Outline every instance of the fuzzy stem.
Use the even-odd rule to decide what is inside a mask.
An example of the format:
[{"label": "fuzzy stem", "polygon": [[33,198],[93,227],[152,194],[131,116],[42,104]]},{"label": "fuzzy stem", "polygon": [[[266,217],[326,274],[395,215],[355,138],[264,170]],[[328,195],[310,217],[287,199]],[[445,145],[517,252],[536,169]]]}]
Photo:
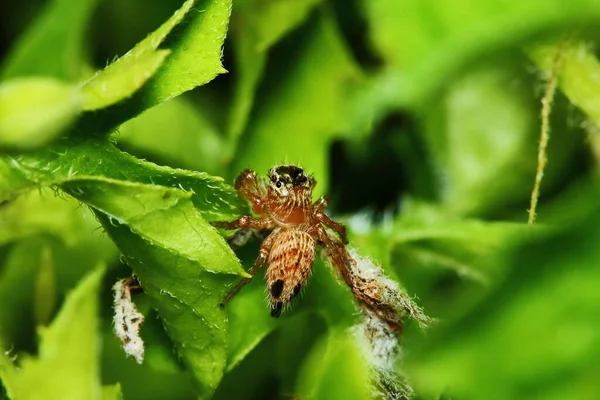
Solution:
[{"label": "fuzzy stem", "polygon": [[547,147],[549,139],[549,118],[553,100],[557,85],[559,69],[566,41],[563,41],[556,49],[549,74],[548,80],[546,84],[544,95],[542,99],[541,118],[541,128],[539,145],[538,150],[538,161],[536,175],[533,189],[531,195],[530,205],[528,219],[528,224],[533,224],[536,216],[536,211],[541,184],[545,167],[547,163]]}]

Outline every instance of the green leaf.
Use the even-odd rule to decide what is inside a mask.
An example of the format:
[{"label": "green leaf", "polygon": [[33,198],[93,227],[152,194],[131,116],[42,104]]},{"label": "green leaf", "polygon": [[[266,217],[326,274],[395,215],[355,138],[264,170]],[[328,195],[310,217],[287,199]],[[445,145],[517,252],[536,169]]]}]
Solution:
[{"label": "green leaf", "polygon": [[403,201],[403,212],[394,219],[380,226],[369,227],[366,231],[361,225],[360,219],[351,220],[350,227],[354,227],[355,233],[353,243],[366,253],[382,261],[383,265],[394,265],[405,271],[415,268],[421,268],[426,264],[433,264],[455,271],[461,276],[483,282],[493,281],[501,271],[480,268],[482,259],[505,248],[511,244],[527,236],[530,232],[543,230],[543,228],[532,228],[522,224],[507,222],[487,222],[482,220],[461,218],[448,213],[444,208],[408,198]]},{"label": "green leaf", "polygon": [[173,98],[185,92],[210,81],[218,75],[226,72],[221,63],[222,47],[226,36],[231,8],[231,0],[206,0],[197,2],[197,12],[192,13],[184,32],[168,45],[172,52],[148,86],[145,95],[149,97],[154,104]]},{"label": "green leaf", "polygon": [[331,141],[343,132],[345,125],[345,94],[349,84],[358,78],[358,72],[331,19],[327,14],[318,17],[309,25],[294,51],[294,56],[285,63],[289,68],[279,71],[277,77],[273,78],[270,86],[271,90],[261,98],[255,110],[253,119],[238,144],[237,154],[231,169],[231,175],[236,175],[247,167],[261,174],[265,174],[273,165],[285,162],[300,163],[308,172],[313,173],[318,181],[317,194],[323,193],[328,188],[327,160]]},{"label": "green leaf", "polygon": [[[163,398],[190,399],[196,398],[191,374],[183,372],[176,355],[173,351],[172,343],[165,332],[161,322],[154,311],[150,311],[150,307],[146,308],[144,303],[140,304],[140,298],[147,298],[147,295],[135,295],[134,300],[146,317],[141,333],[146,349],[146,355],[143,364],[139,364],[131,358],[127,358],[122,348],[122,344],[114,333],[114,328],[109,324],[103,324],[102,335],[102,376],[103,382],[119,382],[125,399],[130,400],[159,399]],[[163,359],[161,367],[157,368],[157,351],[169,356],[170,360]],[[167,370],[165,361],[176,365],[176,369]],[[106,318],[111,319],[110,309],[106,309]],[[161,335],[157,342],[155,335]]]},{"label": "green leaf", "polygon": [[[427,147],[439,180],[439,198],[450,213],[473,216],[478,215],[490,216],[491,213],[526,202],[530,195],[534,180],[537,160],[537,144],[539,136],[539,104],[534,97],[535,88],[531,81],[531,76],[512,64],[497,61],[492,65],[487,63],[449,85],[446,90],[420,117],[423,124]],[[556,116],[553,120],[553,129],[566,134],[554,135],[548,147],[548,157],[551,161],[545,173],[544,182],[545,191],[550,190],[557,185],[564,174],[576,161],[574,151],[578,143],[571,138],[578,133],[578,127],[568,122],[566,105],[557,101]],[[526,220],[525,211],[521,219]]]},{"label": "green leaf", "polygon": [[170,50],[157,50],[174,27],[180,23],[195,4],[195,0],[187,0],[170,18],[127,53],[103,70],[98,72],[84,84],[82,89],[85,101],[84,106],[85,110],[94,110],[103,108],[129,97],[151,78],[163,63],[166,57],[170,54]]},{"label": "green leaf", "polygon": [[201,112],[194,104],[182,97],[178,97],[153,108],[120,126],[117,134],[112,137],[117,140],[118,146],[142,158],[161,161],[167,165],[199,171],[203,171],[216,175],[222,175],[225,167],[225,147],[221,136],[205,117],[206,113]]},{"label": "green leaf", "polygon": [[106,215],[111,222],[127,225],[133,234],[154,245],[177,256],[197,263],[212,273],[246,275],[230,248],[213,227],[206,221],[190,201],[191,193],[155,185],[147,185],[95,177],[79,177],[62,185],[62,188],[79,200],[85,203]]},{"label": "green leaf", "polygon": [[51,250],[48,246],[42,249],[41,258],[35,280],[34,305],[35,325],[47,325],[51,320],[57,305],[57,301],[55,269],[53,262]]},{"label": "green leaf", "polygon": [[[163,324],[155,310],[154,311],[147,295],[144,299],[141,294],[136,294],[134,299],[139,311],[145,316],[145,321],[140,333],[140,335],[144,343],[145,350],[143,364],[150,369],[158,373],[163,373],[167,375],[181,374],[183,369],[178,357],[174,352],[172,343],[164,328]],[[118,339],[113,334],[112,340]]]},{"label": "green leaf", "polygon": [[594,0],[579,0],[568,4],[560,0],[536,0],[521,2],[498,0],[476,3],[432,0],[416,2],[408,0],[363,1],[368,16],[373,44],[390,67],[373,82],[373,89],[380,97],[374,107],[385,107],[425,106],[440,88],[478,59],[511,47],[518,47],[525,39],[552,29],[558,30],[573,26],[581,26],[600,19],[600,5]]},{"label": "green leaf", "polygon": [[[281,324],[276,333],[268,337],[266,341],[274,339],[274,348],[270,353],[269,359],[281,380],[280,386],[283,393],[295,393],[302,377],[303,369],[307,364],[312,351],[329,335],[336,329],[320,314],[318,309],[314,310],[308,310],[308,312],[295,312]],[[357,309],[353,308],[351,312],[355,313]],[[303,297],[300,301],[305,301]]]},{"label": "green leaf", "polygon": [[45,9],[16,43],[2,65],[0,76],[2,80],[18,76],[35,75],[44,75],[69,81],[76,81],[80,76],[84,61],[83,45],[84,34],[96,4],[96,0],[55,0],[48,3]]},{"label": "green leaf", "polygon": [[[257,50],[255,41],[250,34],[241,28],[241,32],[237,38],[232,44],[236,56],[235,60],[237,73],[234,98],[232,104],[231,114],[228,127],[229,141],[231,147],[234,148],[240,136],[243,132],[248,122],[249,115],[254,104],[255,92],[257,88],[265,67],[267,57],[266,53]],[[245,26],[242,19],[241,26]]]},{"label": "green leaf", "polygon": [[352,242],[363,254],[368,255],[379,261],[392,277],[398,279],[412,297],[417,295],[427,314],[445,317],[462,313],[502,279],[506,273],[506,269],[486,261],[500,256],[515,243],[541,235],[550,228],[542,226],[531,227],[525,224],[499,221],[491,222],[470,218],[458,217],[448,213],[444,208],[433,204],[424,203],[408,198],[403,201],[402,214],[380,226],[365,227],[364,222],[358,217],[350,221]]},{"label": "green leaf", "polygon": [[194,376],[201,396],[208,397],[213,392],[221,378],[226,360],[227,319],[224,311],[218,307],[230,284],[236,280],[235,275],[246,276],[237,259],[225,241],[211,225],[203,219],[190,200],[192,194],[176,189],[106,179],[82,177],[62,185],[64,189],[93,208],[109,234],[123,253],[145,291],[150,296],[153,306],[158,312],[179,356]]},{"label": "green leaf", "polygon": [[121,388],[119,383],[118,383],[114,385],[107,385],[102,387],[102,400],[123,400],[123,397],[121,392]]},{"label": "green leaf", "polygon": [[348,331],[334,331],[312,349],[304,365],[300,375],[297,390],[302,397],[318,400],[322,399],[333,400],[367,399],[371,398],[367,390],[368,374],[366,363],[362,358],[360,349],[355,340]]},{"label": "green leaf", "polygon": [[[200,398],[208,398],[212,394],[221,378],[226,364],[227,330],[227,318],[225,312],[219,305],[231,284],[236,281],[234,275],[211,272],[220,270],[223,254],[207,252],[204,256],[211,263],[201,264],[196,260],[189,259],[155,245],[132,233],[126,225],[114,225],[108,218],[98,214],[100,219],[111,237],[119,246],[145,291],[150,296],[153,306],[158,312],[177,353],[186,367],[193,375]],[[233,260],[233,254],[225,255],[226,259]]]},{"label": "green leaf", "polygon": [[86,277],[81,283],[67,298],[59,314],[50,326],[40,330],[41,341],[38,358],[24,356],[20,361],[20,369],[3,365],[0,372],[11,397],[17,399],[63,399],[67,398],[80,399],[100,399],[101,395],[98,362],[99,345],[98,326],[98,293],[104,272],[103,269],[98,269]]},{"label": "green leaf", "polygon": [[0,300],[6,307],[0,307],[0,336],[6,345],[19,349],[32,348],[34,341],[34,323],[46,323],[53,314],[57,301],[81,279],[83,275],[100,263],[108,264],[116,260],[118,256],[115,246],[106,236],[99,233],[100,226],[90,211],[75,200],[57,197],[52,191],[47,189],[32,192],[20,197],[0,208],[0,244],[5,245],[6,256],[0,266]]},{"label": "green leaf", "polygon": [[21,78],[0,83],[0,147],[16,150],[29,150],[44,146],[61,134],[72,124],[81,111],[81,93],[74,87],[50,78]]},{"label": "green leaf", "polygon": [[600,214],[595,206],[598,189],[588,185],[575,202],[564,202],[559,215],[564,215],[573,207],[581,207],[581,198],[586,199],[584,219],[572,220],[561,227],[561,231],[519,244],[516,249],[487,261],[511,272],[481,303],[462,318],[447,322],[445,328],[425,343],[420,350],[411,352],[408,369],[418,387],[427,393],[443,390],[453,397],[497,399],[516,398],[560,398],[559,394],[570,393],[567,397],[577,399],[594,399],[600,394],[600,387],[595,379],[589,378],[600,373],[600,332],[597,328],[597,316],[600,312],[600,297],[597,288],[600,283],[600,272],[596,266],[600,255],[598,247]]},{"label": "green leaf", "polygon": [[264,51],[271,47],[284,36],[293,29],[305,21],[308,15],[322,0],[284,0],[274,3],[263,4],[258,0],[244,0],[236,3],[234,9],[239,14],[240,24],[246,23],[248,26],[244,27],[253,38],[256,49],[260,51]]},{"label": "green leaf", "polygon": [[277,320],[271,317],[268,308],[264,299],[264,290],[265,292],[264,280],[257,276],[254,280],[243,289],[231,302],[227,304],[227,310],[229,319],[228,353],[227,370],[228,372],[235,368],[249,353],[279,325]]},{"label": "green leaf", "polygon": [[52,236],[61,238],[68,246],[72,247],[80,240],[86,231],[90,231],[99,226],[92,218],[91,213],[83,208],[80,212],[74,212],[78,207],[78,202],[59,197],[49,189],[35,191],[19,197],[0,208],[0,244],[2,245],[32,236]]},{"label": "green leaf", "polygon": [[[437,170],[443,171],[445,181],[441,191],[441,199],[453,214],[475,215],[528,198],[532,186],[536,162],[538,128],[533,92],[528,85],[509,85],[518,78],[518,74],[507,67],[501,69],[483,68],[455,81],[439,103],[445,130],[440,130],[437,125],[428,130],[428,142]],[[424,117],[434,117],[431,112]],[[532,157],[522,157],[529,153]]]},{"label": "green leaf", "polygon": [[253,398],[261,399],[272,394],[276,394],[283,398],[286,392],[283,392],[278,380],[279,371],[274,361],[274,355],[277,350],[274,346],[274,340],[270,340],[276,336],[271,334],[267,339],[263,341],[235,368],[227,373],[211,399],[218,400],[240,399]]},{"label": "green leaf", "polygon": [[[111,131],[124,122],[149,108],[175,97],[198,86],[206,84],[220,74],[226,72],[221,63],[222,46],[227,33],[231,4],[231,0],[188,0],[176,13],[157,30],[142,41],[115,63],[125,62],[130,57],[137,58],[150,51],[154,51],[160,45],[169,49],[170,53],[150,80],[128,101],[120,107],[88,115],[82,123],[83,129],[104,134]],[[172,29],[184,20],[185,29],[177,30],[177,34],[169,35]],[[192,8],[198,11],[189,12]]]},{"label": "green leaf", "polygon": [[157,29],[137,44],[126,54],[114,63],[117,64],[125,61],[128,57],[137,58],[148,53],[155,52],[172,30],[176,26],[181,23],[190,10],[196,5],[196,0],[186,0],[180,8],[166,21]]},{"label": "green leaf", "polygon": [[[0,351],[0,393],[7,396],[7,391],[10,390],[10,383],[5,381],[13,378],[15,374],[16,370],[10,357],[9,356],[10,352],[2,350],[4,351]],[[4,346],[1,342],[0,345]]]},{"label": "green leaf", "polygon": [[592,50],[583,42],[565,43],[563,38],[563,42],[546,43],[534,46],[528,49],[528,53],[540,69],[548,73],[552,70],[557,51],[560,51],[560,61],[557,73],[559,87],[572,103],[578,107],[590,117],[596,124],[600,124],[600,101],[597,94],[600,89],[600,63]]},{"label": "green leaf", "polygon": [[[90,79],[83,87],[83,92],[85,96],[85,110],[91,110],[103,108],[131,96],[135,92],[154,75],[170,53],[170,50],[157,50],[158,46],[162,44],[173,29],[182,21],[197,2],[193,0],[188,0],[164,23],[156,30],[139,43],[126,54]],[[144,100],[149,99],[146,93]]]},{"label": "green leaf", "polygon": [[[216,177],[200,172],[195,172],[164,167],[138,159],[118,150],[105,139],[101,139],[78,142],[73,139],[68,139],[37,153],[15,156],[0,157],[0,201],[9,199],[20,193],[36,188],[66,183],[79,177],[96,177],[170,187],[180,188],[192,193],[191,198],[194,204],[202,213],[205,218],[224,220],[233,218],[247,211],[247,204],[230,185],[225,184],[222,178]],[[92,160],[102,160],[101,164]]]},{"label": "green leaf", "polygon": [[232,33],[235,39],[232,43],[236,58],[236,83],[232,106],[230,122],[228,129],[231,143],[233,146],[246,126],[249,115],[254,102],[254,96],[266,63],[268,49],[282,37],[301,23],[307,18],[308,14],[320,0],[286,0],[277,2],[261,3],[255,0],[238,1],[234,5],[232,19]]},{"label": "green leaf", "polygon": [[110,65],[105,69],[97,73],[84,84],[81,88],[84,102],[83,106],[84,110],[88,111],[103,108],[118,102],[133,95],[147,80],[151,78],[169,54],[169,50],[159,50],[161,51],[146,52],[136,57],[127,57],[120,62],[116,62]]},{"label": "green leaf", "polygon": [[[41,254],[46,248],[50,249],[55,277],[56,292],[58,297],[63,296],[65,291],[71,289],[82,277],[87,272],[100,263],[109,265],[119,256],[114,245],[106,236],[99,233],[100,226],[89,209],[81,206],[80,202],[70,198],[59,197],[49,189],[31,192],[19,197],[0,208],[0,245],[14,243],[13,252],[26,242],[30,244],[24,252],[26,260],[37,254],[38,259],[32,260],[34,266],[40,265]],[[35,268],[26,273],[27,261],[19,261],[16,257],[14,267],[17,275],[29,281],[36,275]],[[35,292],[33,287],[29,290],[20,290],[17,284],[10,290],[4,289],[3,294],[18,297],[27,296],[30,302]],[[13,307],[9,311],[34,321],[33,314]],[[12,259],[10,251],[8,260]],[[18,266],[22,263],[23,267]]]},{"label": "green leaf", "polygon": [[35,279],[42,261],[42,256],[44,241],[38,237],[27,240],[22,240],[12,247],[5,260],[0,278],[0,300],[3,305],[0,309],[0,336],[4,346],[20,348],[30,344],[33,340],[35,327],[34,310]]}]

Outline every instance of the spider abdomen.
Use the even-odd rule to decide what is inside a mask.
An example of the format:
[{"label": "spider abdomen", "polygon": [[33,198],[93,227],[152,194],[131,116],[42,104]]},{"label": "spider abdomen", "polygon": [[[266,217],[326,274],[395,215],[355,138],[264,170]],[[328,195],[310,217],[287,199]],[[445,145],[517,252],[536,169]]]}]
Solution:
[{"label": "spider abdomen", "polygon": [[277,233],[273,240],[273,244],[267,261],[266,280],[271,308],[271,316],[278,317],[281,313],[283,306],[291,301],[299,292],[307,280],[313,267],[315,255],[315,242],[311,235],[298,229],[288,229]]}]

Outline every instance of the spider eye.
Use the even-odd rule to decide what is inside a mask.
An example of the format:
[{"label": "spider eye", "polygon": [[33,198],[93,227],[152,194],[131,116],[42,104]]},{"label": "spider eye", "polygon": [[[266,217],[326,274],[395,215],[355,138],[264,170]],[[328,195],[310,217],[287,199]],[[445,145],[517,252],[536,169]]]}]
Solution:
[{"label": "spider eye", "polygon": [[276,183],[276,187],[279,188],[283,185],[282,184],[281,181],[277,181]]}]

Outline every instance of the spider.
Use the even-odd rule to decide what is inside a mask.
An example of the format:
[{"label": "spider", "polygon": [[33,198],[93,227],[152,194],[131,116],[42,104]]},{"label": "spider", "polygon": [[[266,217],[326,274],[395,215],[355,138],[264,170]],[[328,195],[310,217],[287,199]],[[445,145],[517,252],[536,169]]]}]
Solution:
[{"label": "spider", "polygon": [[[325,196],[312,203],[312,192],[317,182],[312,175],[307,175],[301,167],[293,165],[276,165],[268,171],[268,179],[260,177],[252,170],[245,170],[235,180],[235,188],[247,199],[251,202],[253,211],[258,217],[244,216],[229,222],[221,221],[212,223],[215,227],[231,230],[241,228],[257,230],[271,230],[260,246],[259,254],[248,272],[250,277],[244,279],[227,294],[222,303],[226,304],[249,282],[262,266],[266,264],[266,280],[271,317],[279,317],[283,309],[299,292],[305,284],[312,270],[317,248],[324,248],[329,262],[339,273],[358,301],[393,326],[399,325],[396,311],[382,298],[386,289],[375,279],[366,278],[357,272],[356,262],[344,246],[348,243],[345,226],[334,221],[323,212],[329,202]],[[335,234],[328,232],[327,228],[331,229]]]}]

